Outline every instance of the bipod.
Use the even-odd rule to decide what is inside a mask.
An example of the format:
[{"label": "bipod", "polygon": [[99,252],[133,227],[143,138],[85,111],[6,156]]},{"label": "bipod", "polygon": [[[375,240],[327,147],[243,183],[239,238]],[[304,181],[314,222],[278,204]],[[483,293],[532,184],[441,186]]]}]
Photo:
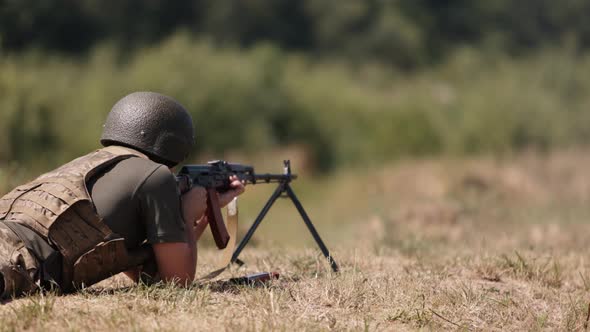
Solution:
[{"label": "bipod", "polygon": [[284,180],[280,181],[276,189],[264,206],[240,243],[232,255],[231,262],[241,265],[244,263],[237,258],[247,244],[266,215],[275,202],[280,197],[288,197],[292,201],[312,236],[329,263],[334,272],[339,272],[339,267],[331,255],[314,226],[299,200],[290,185],[291,179],[292,181],[291,174],[290,161],[285,159],[284,164]]}]

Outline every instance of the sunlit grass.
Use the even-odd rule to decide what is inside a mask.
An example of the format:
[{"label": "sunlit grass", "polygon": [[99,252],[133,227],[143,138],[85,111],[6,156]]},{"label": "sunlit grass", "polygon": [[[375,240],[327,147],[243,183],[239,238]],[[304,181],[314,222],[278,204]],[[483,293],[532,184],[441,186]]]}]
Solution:
[{"label": "sunlit grass", "polygon": [[[164,284],[152,286],[133,285],[120,275],[74,295],[62,296],[48,294],[15,300],[0,307],[1,331],[62,329],[77,330],[179,330],[202,329],[273,330],[415,330],[424,329],[481,330],[581,330],[586,322],[590,284],[589,250],[587,244],[590,188],[587,170],[588,161],[586,149],[543,155],[526,155],[509,159],[433,160],[411,161],[389,165],[363,175],[348,171],[315,182],[308,178],[293,184],[341,268],[341,273],[333,273],[293,210],[281,201],[257,233],[254,243],[242,253],[245,266],[232,266],[220,279],[262,271],[277,271],[281,278],[266,285],[257,287],[228,285],[215,282],[183,289]],[[243,229],[253,217],[271,189],[250,188],[240,202]],[[203,275],[212,269],[218,253],[205,241],[200,243],[198,275]]]}]

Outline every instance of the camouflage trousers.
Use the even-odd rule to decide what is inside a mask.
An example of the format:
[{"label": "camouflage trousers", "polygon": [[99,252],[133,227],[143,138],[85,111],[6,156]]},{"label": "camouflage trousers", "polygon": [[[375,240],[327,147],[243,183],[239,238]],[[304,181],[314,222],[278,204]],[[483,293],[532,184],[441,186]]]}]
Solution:
[{"label": "camouflage trousers", "polygon": [[0,299],[4,299],[12,297],[25,295],[33,292],[39,289],[35,281],[39,270],[40,265],[37,259],[32,255],[18,236],[9,228],[0,221]]}]

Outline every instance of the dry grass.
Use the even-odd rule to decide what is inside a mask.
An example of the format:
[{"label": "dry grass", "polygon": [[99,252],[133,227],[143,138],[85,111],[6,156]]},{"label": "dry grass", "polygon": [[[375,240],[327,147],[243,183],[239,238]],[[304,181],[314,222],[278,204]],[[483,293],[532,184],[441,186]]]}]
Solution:
[{"label": "dry grass", "polygon": [[[75,295],[66,296],[42,295],[16,300],[0,307],[0,331],[57,329],[78,330],[290,330],[584,330],[590,299],[590,252],[587,243],[590,191],[590,153],[577,150],[544,156],[526,155],[504,160],[430,161],[405,162],[361,175],[344,172],[318,184],[298,183],[295,187],[342,268],[342,273],[334,274],[311,244],[310,238],[287,205],[279,205],[257,233],[254,245],[244,252],[245,267],[231,269],[224,277],[258,271],[279,271],[282,278],[262,287],[232,286],[212,284],[182,290],[165,285],[150,287],[129,285],[122,277],[116,277]],[[250,189],[250,196],[242,200],[242,219],[251,220],[268,189]],[[201,251],[200,269],[205,272],[216,255],[210,248]],[[304,250],[298,243],[305,243],[309,248]]]}]

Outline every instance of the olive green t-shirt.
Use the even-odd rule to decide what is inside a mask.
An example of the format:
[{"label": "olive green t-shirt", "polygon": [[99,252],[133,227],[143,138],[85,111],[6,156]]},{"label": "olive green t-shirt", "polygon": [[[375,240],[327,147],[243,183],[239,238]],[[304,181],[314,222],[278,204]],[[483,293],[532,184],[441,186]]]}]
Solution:
[{"label": "olive green t-shirt", "polygon": [[136,248],[147,239],[150,244],[168,242],[187,242],[186,238],[179,194],[174,176],[166,166],[141,158],[133,157],[121,161],[98,175],[93,177],[88,184],[88,189],[98,213],[111,230],[124,238],[128,249]]}]

